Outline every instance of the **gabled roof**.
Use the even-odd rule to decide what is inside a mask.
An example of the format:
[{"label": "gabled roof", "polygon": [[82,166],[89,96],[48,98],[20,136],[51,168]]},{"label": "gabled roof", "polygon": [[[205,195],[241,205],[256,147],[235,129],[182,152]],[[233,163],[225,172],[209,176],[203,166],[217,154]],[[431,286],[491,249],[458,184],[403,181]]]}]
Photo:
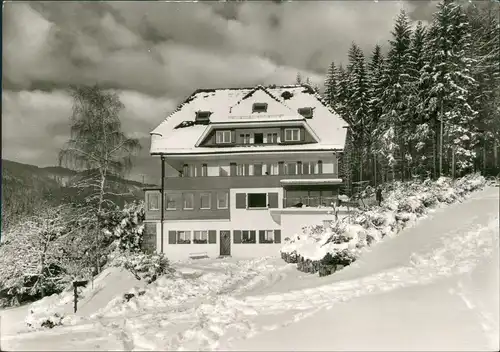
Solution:
[{"label": "gabled roof", "polygon": [[[229,124],[243,127],[261,122],[272,122],[278,125],[283,124],[289,125],[293,120],[298,124],[303,124],[315,134],[319,142],[312,145],[304,146],[279,145],[275,146],[251,146],[256,150],[266,150],[270,148],[285,151],[300,148],[307,150],[343,150],[348,124],[326,104],[322,99],[309,85],[287,85],[286,86],[210,89],[199,89],[190,96],[152,132],[151,153],[155,154],[164,153],[169,155],[176,154],[218,153],[222,152],[222,148],[196,147],[200,137],[214,127]],[[267,113],[258,113],[252,114],[251,105],[254,101],[250,98],[258,92],[262,92],[276,103],[269,105]],[[194,124],[195,113],[200,110],[212,112],[209,125],[202,125]],[[314,115],[312,119],[305,119],[296,111],[302,107],[314,107]],[[290,99],[284,100],[281,96],[286,90],[294,95]],[[176,128],[185,121],[191,121],[183,127]],[[241,116],[242,111],[248,111],[248,116]],[[233,109],[230,114],[230,107],[238,107]],[[237,147],[232,147],[235,152]]]}]

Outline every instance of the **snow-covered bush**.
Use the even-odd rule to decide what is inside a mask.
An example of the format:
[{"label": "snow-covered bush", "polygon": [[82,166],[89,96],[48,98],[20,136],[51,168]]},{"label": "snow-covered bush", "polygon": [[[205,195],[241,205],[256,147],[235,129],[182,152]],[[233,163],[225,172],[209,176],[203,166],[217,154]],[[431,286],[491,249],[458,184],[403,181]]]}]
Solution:
[{"label": "snow-covered bush", "polygon": [[[376,206],[365,209],[355,209],[351,212],[348,223],[344,219],[332,222],[329,227],[317,226],[307,226],[303,228],[303,233],[292,237],[281,249],[282,257],[290,256],[314,261],[323,260],[322,263],[336,263],[340,261],[353,260],[360,254],[363,247],[379,242],[383,237],[395,235],[404,228],[413,225],[418,218],[425,215],[428,208],[442,203],[449,204],[458,200],[467,194],[483,187],[486,183],[486,179],[478,174],[471,174],[455,181],[449,178],[442,177],[433,182],[429,180],[404,182],[397,181],[382,185],[384,200],[381,206]],[[372,189],[367,189],[368,194]]]},{"label": "snow-covered bush", "polygon": [[111,262],[111,266],[122,267],[129,271],[139,280],[144,280],[148,283],[152,283],[158,278],[163,275],[173,273],[173,270],[167,258],[162,254],[148,254],[140,252],[125,252],[121,253],[117,253]]},{"label": "snow-covered bush", "polygon": [[0,305],[5,306],[16,305],[42,297],[62,290],[68,282],[68,274],[65,268],[65,260],[62,245],[64,237],[68,235],[70,231],[67,225],[67,218],[71,214],[68,208],[62,207],[40,209],[37,215],[20,222],[9,229],[8,233],[4,234],[6,238],[0,247]]},{"label": "snow-covered bush", "polygon": [[114,244],[112,245],[123,251],[140,251],[143,238],[143,231],[144,227],[143,222],[145,219],[145,214],[144,201],[125,204],[124,209],[118,209],[105,214],[102,219],[103,231],[107,237],[107,240]]}]

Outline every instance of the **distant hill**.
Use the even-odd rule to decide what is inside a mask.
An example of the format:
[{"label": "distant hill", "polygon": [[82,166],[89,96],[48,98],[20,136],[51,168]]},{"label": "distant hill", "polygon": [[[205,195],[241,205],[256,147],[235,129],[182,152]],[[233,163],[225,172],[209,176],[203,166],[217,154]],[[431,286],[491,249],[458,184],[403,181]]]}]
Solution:
[{"label": "distant hill", "polygon": [[[87,177],[93,172],[78,172],[67,168],[56,166],[43,168],[2,159],[2,228],[19,217],[32,214],[38,205],[45,203],[56,204],[71,202],[82,202],[85,193],[70,186]],[[126,196],[114,197],[113,201],[120,205],[126,202],[144,199],[143,188],[156,186],[135,181],[129,180],[110,174],[109,179],[113,185],[113,191],[123,193],[130,193]]]}]

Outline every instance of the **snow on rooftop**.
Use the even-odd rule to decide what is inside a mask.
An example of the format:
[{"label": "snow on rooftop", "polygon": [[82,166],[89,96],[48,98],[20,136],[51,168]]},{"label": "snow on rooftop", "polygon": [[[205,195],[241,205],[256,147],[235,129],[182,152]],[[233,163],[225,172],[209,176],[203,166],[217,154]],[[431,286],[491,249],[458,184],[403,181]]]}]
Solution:
[{"label": "snow on rooftop", "polygon": [[[296,146],[283,145],[263,146],[252,146],[260,151],[301,150],[322,150],[343,149],[345,143],[347,123],[328,107],[321,102],[321,98],[308,86],[300,85],[290,85],[271,88],[264,88],[260,86],[251,88],[200,90],[195,92],[156,128],[152,132],[151,153],[184,154],[209,153],[249,151],[248,147],[236,147],[208,148],[195,146],[201,135],[209,129],[211,125],[200,125],[194,124],[187,127],[175,128],[185,121],[190,121],[194,122],[197,111],[211,111],[210,122],[214,125],[218,123],[242,123],[272,121],[278,124],[287,121],[303,121],[319,137],[320,143]],[[252,113],[252,105],[256,102],[264,102],[268,104],[267,111],[263,113]],[[315,108],[313,118],[306,119],[298,113],[298,108],[309,107]],[[281,94],[286,91],[291,92],[292,98],[284,99]]]}]

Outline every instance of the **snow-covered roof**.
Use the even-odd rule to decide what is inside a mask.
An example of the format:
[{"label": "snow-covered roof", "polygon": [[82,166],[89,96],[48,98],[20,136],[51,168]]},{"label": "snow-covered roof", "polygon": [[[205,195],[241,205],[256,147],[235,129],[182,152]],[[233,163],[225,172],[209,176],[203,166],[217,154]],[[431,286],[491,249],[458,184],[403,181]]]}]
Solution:
[{"label": "snow-covered roof", "polygon": [[[212,154],[224,152],[248,152],[250,147],[253,152],[262,151],[262,152],[310,150],[342,150],[344,147],[348,124],[343,119],[324,103],[319,95],[310,87],[306,85],[289,85],[285,86],[215,89],[200,89],[196,91],[187,99],[155,129],[150,133],[152,134],[150,153],[171,155],[180,154]],[[230,146],[217,148],[209,147],[197,147],[202,135],[207,135],[212,128],[226,125],[246,127],[255,126],[257,123],[264,125],[271,123],[277,126],[283,126],[295,123],[302,125],[317,139],[318,143],[299,145],[270,145]],[[206,125],[194,124],[196,111],[211,111],[210,123]],[[252,113],[252,105],[256,102],[264,102],[268,104],[266,113]],[[298,108],[311,107],[315,110],[312,119],[306,119],[297,112]],[[292,97],[285,100],[281,95],[286,91],[293,93]],[[186,121],[186,127],[177,127]]]}]

